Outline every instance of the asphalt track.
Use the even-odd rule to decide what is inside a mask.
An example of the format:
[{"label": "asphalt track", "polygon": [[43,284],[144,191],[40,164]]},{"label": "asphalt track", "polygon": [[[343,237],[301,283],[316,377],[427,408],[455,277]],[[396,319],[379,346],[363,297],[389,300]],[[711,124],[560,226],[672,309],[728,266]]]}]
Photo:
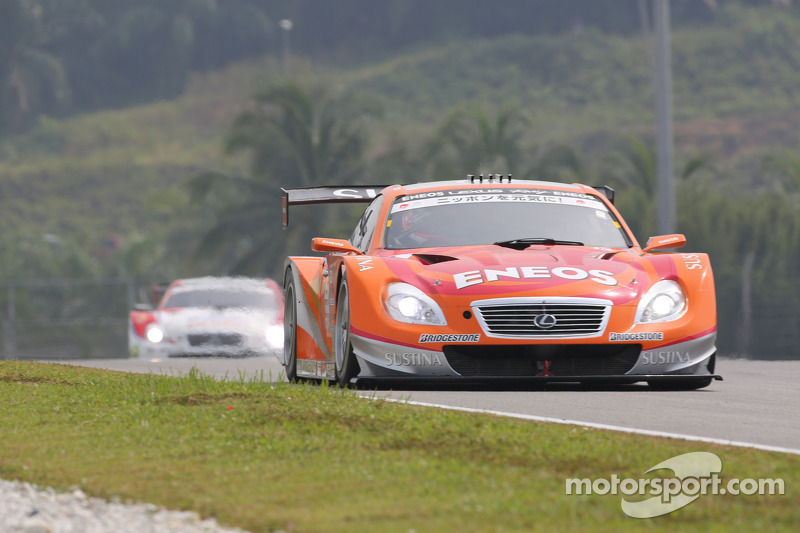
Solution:
[{"label": "asphalt track", "polygon": [[[542,418],[674,435],[688,436],[762,447],[800,454],[800,361],[759,361],[735,359],[718,359],[716,371],[725,381],[715,381],[706,389],[684,392],[652,391],[645,385],[631,385],[608,388],[594,387],[589,389],[563,385],[534,390],[496,386],[480,388],[472,387],[465,390],[402,388],[402,384],[394,384],[392,389],[364,392],[369,394],[428,404],[505,413],[538,419]],[[185,374],[193,367],[208,375],[233,378],[262,376],[269,380],[282,379],[282,368],[275,357],[242,359],[209,358],[156,360],[127,359],[79,360],[67,363],[115,370],[173,375]]]}]

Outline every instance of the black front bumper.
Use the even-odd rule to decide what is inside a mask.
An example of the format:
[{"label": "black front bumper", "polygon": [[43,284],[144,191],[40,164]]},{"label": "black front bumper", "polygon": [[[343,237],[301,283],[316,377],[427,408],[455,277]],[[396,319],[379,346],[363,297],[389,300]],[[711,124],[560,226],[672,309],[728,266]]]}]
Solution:
[{"label": "black front bumper", "polygon": [[506,386],[513,389],[524,387],[539,388],[553,384],[576,384],[582,386],[611,385],[627,385],[644,382],[651,384],[670,386],[668,385],[692,384],[707,380],[723,381],[722,376],[715,374],[684,374],[680,375],[672,374],[638,374],[636,375],[616,375],[530,376],[420,376],[416,375],[383,377],[377,377],[373,376],[354,379],[354,383],[360,388],[365,387],[378,386],[382,388],[387,385],[394,384],[406,389],[415,386],[431,387],[436,386],[459,388],[467,386],[486,386],[494,388]]}]

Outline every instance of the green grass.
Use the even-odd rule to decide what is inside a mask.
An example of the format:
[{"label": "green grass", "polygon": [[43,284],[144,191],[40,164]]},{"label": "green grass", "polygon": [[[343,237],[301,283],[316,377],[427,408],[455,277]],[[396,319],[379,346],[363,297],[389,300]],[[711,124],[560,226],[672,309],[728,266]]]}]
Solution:
[{"label": "green grass", "polygon": [[[493,417],[356,398],[350,391],[237,378],[221,381],[193,372],[185,376],[135,375],[41,363],[0,362],[0,476],[65,489],[76,485],[90,495],[151,502],[171,508],[188,509],[252,531],[605,531],[742,530],[794,531],[799,518],[795,493],[800,475],[800,462],[795,456]],[[784,478],[786,496],[707,496],[665,517],[643,520],[630,519],[620,511],[620,496],[565,496],[565,478],[641,477],[646,469],[677,454],[700,450],[715,452],[723,461],[723,478]]]}]

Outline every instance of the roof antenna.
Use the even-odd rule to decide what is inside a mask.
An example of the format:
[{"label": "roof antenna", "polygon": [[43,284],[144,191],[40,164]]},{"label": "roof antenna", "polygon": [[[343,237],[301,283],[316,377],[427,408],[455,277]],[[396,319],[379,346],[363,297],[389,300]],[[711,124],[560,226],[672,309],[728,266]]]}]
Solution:
[{"label": "roof antenna", "polygon": [[482,173],[480,176],[480,183],[483,183],[484,176]]}]

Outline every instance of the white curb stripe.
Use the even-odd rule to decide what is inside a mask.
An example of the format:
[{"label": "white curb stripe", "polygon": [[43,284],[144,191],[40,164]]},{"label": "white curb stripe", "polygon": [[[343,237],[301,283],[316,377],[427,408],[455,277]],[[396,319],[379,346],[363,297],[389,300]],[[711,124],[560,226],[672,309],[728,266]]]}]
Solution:
[{"label": "white curb stripe", "polygon": [[651,436],[684,440],[753,449],[772,452],[800,455],[800,449],[796,449],[721,439],[650,430],[596,423],[515,413],[429,403],[389,398],[370,397],[370,399],[384,400],[397,403],[473,413],[494,415],[518,419],[567,425],[575,425],[613,431]]}]

